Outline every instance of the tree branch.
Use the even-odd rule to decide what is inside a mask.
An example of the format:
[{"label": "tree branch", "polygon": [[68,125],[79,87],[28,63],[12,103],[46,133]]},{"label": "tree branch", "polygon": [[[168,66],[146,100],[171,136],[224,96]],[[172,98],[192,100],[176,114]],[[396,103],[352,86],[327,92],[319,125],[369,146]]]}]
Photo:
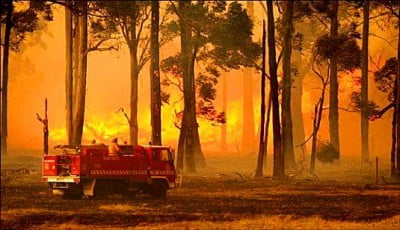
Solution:
[{"label": "tree branch", "polygon": [[369,33],[370,36],[373,36],[381,39],[387,43],[388,45],[394,49],[398,49],[391,44],[391,43],[392,42],[383,37],[373,33]]},{"label": "tree branch", "polygon": [[150,39],[146,38],[143,40],[145,41],[144,46],[142,44],[142,51],[139,58],[139,72],[148,61],[150,57],[147,51],[148,51],[148,47],[150,43]]},{"label": "tree branch", "polygon": [[392,102],[376,114],[371,117],[370,120],[373,121],[377,119],[382,117],[389,109],[395,106],[395,104],[396,103]]},{"label": "tree branch", "polygon": [[85,55],[89,53],[89,52],[96,51],[106,51],[113,50],[118,51],[118,48],[114,46],[104,47],[100,47],[101,45],[102,44],[107,41],[116,39],[118,38],[104,38],[100,40],[94,46],[90,47],[85,51]]},{"label": "tree branch", "polygon": [[130,119],[126,113],[123,108],[121,108],[117,111],[116,112],[116,113],[121,112],[122,112],[126,119],[130,127],[132,126],[132,123]]},{"label": "tree branch", "polygon": [[171,84],[175,86],[182,92],[184,91],[182,85],[182,81],[178,78],[180,77],[176,77],[176,78],[178,81],[178,83],[175,82],[170,79],[169,77],[165,76],[165,77],[169,82]]},{"label": "tree branch", "polygon": [[139,41],[141,36],[142,31],[144,26],[144,24],[148,19],[150,16],[150,11],[147,11],[147,9],[145,15],[144,13],[144,17],[141,21],[138,32],[137,31],[137,35],[136,40]]},{"label": "tree branch", "polygon": [[325,27],[325,28],[329,30],[329,27],[318,15],[314,14],[315,18],[322,23]]},{"label": "tree branch", "polygon": [[[356,110],[347,109],[349,108],[338,107],[339,110],[344,110],[342,111],[354,113],[355,112],[360,112]],[[331,108],[329,107],[326,107],[322,108],[322,110],[327,110]]]},{"label": "tree branch", "polygon": [[398,18],[399,18],[399,16],[397,12],[396,13],[392,5],[388,6],[390,5],[385,5],[386,8],[389,9],[392,14]]},{"label": "tree branch", "polygon": [[278,66],[282,58],[283,52],[281,51],[278,57],[277,64],[276,65]]}]

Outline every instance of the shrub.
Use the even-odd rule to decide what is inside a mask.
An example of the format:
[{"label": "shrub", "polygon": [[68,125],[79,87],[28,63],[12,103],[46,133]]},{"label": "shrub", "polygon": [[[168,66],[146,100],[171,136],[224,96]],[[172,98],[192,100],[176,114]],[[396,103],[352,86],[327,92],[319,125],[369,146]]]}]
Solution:
[{"label": "shrub", "polygon": [[338,151],[334,148],[334,146],[328,141],[322,141],[318,144],[316,152],[316,157],[320,162],[325,163],[333,163],[335,157],[339,155]]}]

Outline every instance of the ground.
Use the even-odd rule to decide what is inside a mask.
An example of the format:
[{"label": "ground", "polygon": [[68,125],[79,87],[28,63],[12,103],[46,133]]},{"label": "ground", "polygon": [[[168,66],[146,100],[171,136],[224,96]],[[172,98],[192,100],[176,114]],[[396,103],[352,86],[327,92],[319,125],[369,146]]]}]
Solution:
[{"label": "ground", "polygon": [[[255,156],[236,158],[208,158],[209,168],[196,175],[184,175],[182,187],[168,191],[167,199],[155,200],[144,194],[132,200],[125,200],[117,195],[105,200],[84,199],[80,200],[66,200],[50,194],[47,185],[40,182],[40,157],[3,157],[1,179],[1,229],[8,229],[74,229],[117,228],[158,229],[291,229],[299,228],[304,229],[400,229],[400,185],[390,185],[381,183],[375,184],[374,175],[369,170],[373,166],[348,168],[344,162],[337,166],[318,166],[315,178],[306,171],[289,173],[290,178],[283,181],[274,180],[269,177],[253,179],[251,169],[255,163]],[[386,175],[388,170],[382,169],[382,175]],[[348,165],[355,165],[350,160]]]}]

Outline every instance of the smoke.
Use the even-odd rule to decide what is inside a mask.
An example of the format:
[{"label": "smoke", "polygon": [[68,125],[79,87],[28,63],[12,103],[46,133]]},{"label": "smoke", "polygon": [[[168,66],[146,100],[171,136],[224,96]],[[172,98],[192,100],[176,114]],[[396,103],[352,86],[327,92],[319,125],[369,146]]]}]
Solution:
[{"label": "smoke", "polygon": [[[44,99],[48,98],[49,107],[50,149],[53,145],[66,143],[65,120],[65,52],[64,15],[61,7],[55,7],[54,21],[48,22],[42,31],[37,35],[29,36],[24,44],[22,52],[12,55],[10,61],[9,114],[9,144],[11,149],[40,149],[42,145],[42,124],[36,120],[35,113],[43,114],[44,104]],[[93,138],[100,142],[105,142],[116,136],[122,141],[129,139],[128,125],[122,113],[115,113],[120,107],[129,110],[129,94],[130,90],[129,71],[129,55],[126,47],[122,46],[121,51],[89,53],[88,60],[87,97],[86,106],[84,136],[83,143],[89,143]],[[241,140],[243,111],[242,104],[243,89],[241,79],[242,71],[232,71],[227,73],[228,97],[227,113],[228,147],[228,152],[236,153]],[[360,127],[359,114],[340,111],[340,135],[343,155],[360,155]],[[146,144],[151,138],[149,78],[148,66],[145,66],[140,76],[139,82],[139,143]],[[388,156],[390,145],[390,124],[391,116],[389,112],[380,120],[370,123],[371,155],[379,155]],[[306,138],[311,134],[312,126],[312,111],[320,92],[313,83],[315,76],[310,72],[305,78],[304,82],[303,103],[303,109]],[[199,120],[199,129],[202,146],[207,154],[220,154],[220,126],[214,126],[206,121]],[[176,148],[179,135],[179,131],[174,124],[175,119],[174,106],[167,105],[162,107],[162,130],[164,144],[169,145]],[[373,58],[376,53],[381,54],[384,58],[394,56],[396,51],[379,38],[370,37],[370,53]],[[340,94],[341,105],[347,106],[353,88],[343,76]],[[253,78],[256,83],[253,90],[255,118],[256,131],[259,123],[259,89],[257,85],[259,80],[259,74],[255,74]],[[385,96],[378,92],[371,80],[370,85],[370,98],[376,100],[379,105],[385,106]],[[161,50],[162,58],[171,55],[179,48],[179,43],[168,45]],[[320,140],[328,139],[327,111],[322,123]],[[371,26],[371,31],[386,36],[390,36],[396,32],[389,30],[381,32],[376,26]],[[222,105],[221,86],[218,84],[216,106],[219,111]],[[255,23],[256,27],[254,33],[261,31],[259,23]],[[170,96],[179,98],[181,93],[177,91]],[[260,11],[259,6],[255,4],[255,11]],[[268,146],[272,147],[271,138]],[[352,75],[360,75],[357,71]],[[292,119],[296,119],[295,113]]]}]

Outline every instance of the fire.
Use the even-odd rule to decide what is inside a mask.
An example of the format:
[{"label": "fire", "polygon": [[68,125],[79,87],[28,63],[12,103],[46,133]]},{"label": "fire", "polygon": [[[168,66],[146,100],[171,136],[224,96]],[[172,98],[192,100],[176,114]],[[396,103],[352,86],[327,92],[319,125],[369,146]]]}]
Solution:
[{"label": "fire", "polygon": [[[118,137],[120,143],[129,142],[129,126],[127,121],[123,114],[115,112],[107,115],[101,114],[87,114],[85,118],[85,123],[83,131],[83,144],[90,144],[94,139],[98,143],[108,144],[113,137]],[[227,130],[229,134],[227,142],[231,147],[230,151],[236,151],[235,146],[239,146],[242,136],[241,128],[242,104],[240,100],[229,102],[227,110]],[[179,130],[175,125],[177,121],[175,112],[181,108],[181,104],[177,106],[167,105],[162,106],[162,134],[163,144],[171,146],[176,148],[179,136]],[[199,132],[203,150],[207,151],[216,152],[220,151],[221,129],[221,124],[215,125],[204,119],[198,118]],[[150,121],[151,117],[150,110],[147,108],[139,113],[139,144],[147,144],[151,139],[151,128]],[[51,145],[64,144],[67,142],[67,134],[64,125],[55,125],[51,128],[49,137]]]}]

